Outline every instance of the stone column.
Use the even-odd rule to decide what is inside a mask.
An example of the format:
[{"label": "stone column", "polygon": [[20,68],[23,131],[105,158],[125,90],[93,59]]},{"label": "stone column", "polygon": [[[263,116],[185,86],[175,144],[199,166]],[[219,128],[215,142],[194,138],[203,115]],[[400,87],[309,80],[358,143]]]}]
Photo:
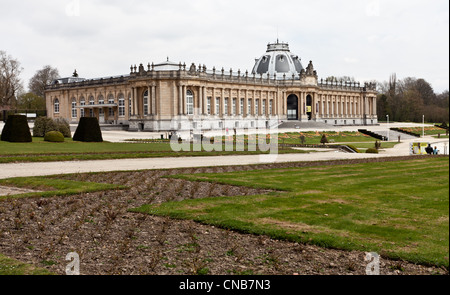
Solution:
[{"label": "stone column", "polygon": [[158,114],[157,113],[156,96],[156,85],[152,84],[151,89],[152,110],[151,114],[154,115]]},{"label": "stone column", "polygon": [[177,85],[179,86],[178,93],[178,111],[179,115],[182,115],[183,113],[182,102],[183,98],[182,100],[183,87],[181,83]]},{"label": "stone column", "polygon": [[136,87],[133,87],[132,90],[132,94],[133,110],[133,115],[136,116],[138,111],[137,108],[137,91]]}]

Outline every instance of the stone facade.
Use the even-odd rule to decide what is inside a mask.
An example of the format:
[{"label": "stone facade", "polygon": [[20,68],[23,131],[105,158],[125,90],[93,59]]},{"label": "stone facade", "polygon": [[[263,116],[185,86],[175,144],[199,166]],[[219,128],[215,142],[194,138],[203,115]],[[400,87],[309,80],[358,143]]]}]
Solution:
[{"label": "stone facade", "polygon": [[[89,80],[77,78],[73,80],[63,79],[47,87],[46,96],[48,116],[54,118],[64,118],[73,123],[78,122],[81,116],[96,116],[102,124],[116,124],[129,125],[129,131],[160,131],[192,128],[195,121],[201,122],[203,129],[257,127],[262,124],[291,120],[324,122],[333,125],[366,125],[377,124],[375,85],[351,82],[326,82],[319,80],[313,66],[312,62],[298,73],[298,77],[276,74],[260,74],[228,70],[208,70],[206,66],[193,64],[187,68],[185,64],[178,64],[167,61],[156,65],[154,64],[131,66],[129,75]],[[181,118],[175,127],[174,118]]]}]

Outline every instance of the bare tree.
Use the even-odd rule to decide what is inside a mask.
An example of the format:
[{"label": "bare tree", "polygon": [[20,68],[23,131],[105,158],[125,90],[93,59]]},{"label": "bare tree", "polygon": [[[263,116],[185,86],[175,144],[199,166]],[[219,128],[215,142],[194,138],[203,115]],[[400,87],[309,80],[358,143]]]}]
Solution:
[{"label": "bare tree", "polygon": [[34,76],[30,79],[28,87],[29,87],[29,91],[34,94],[41,97],[44,97],[45,87],[50,84],[53,80],[60,78],[58,70],[56,68],[52,68],[50,65],[46,65],[42,69],[37,71]]},{"label": "bare tree", "polygon": [[10,56],[4,51],[0,51],[0,106],[9,106],[14,103],[18,95],[18,92],[23,89],[22,83],[19,77],[23,69],[20,64],[20,62]]}]

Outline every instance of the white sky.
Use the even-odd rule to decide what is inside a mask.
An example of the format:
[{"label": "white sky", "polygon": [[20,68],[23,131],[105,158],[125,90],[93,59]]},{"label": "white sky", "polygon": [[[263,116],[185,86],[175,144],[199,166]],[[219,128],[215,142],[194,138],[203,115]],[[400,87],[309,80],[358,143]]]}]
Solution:
[{"label": "white sky", "polygon": [[46,64],[58,68],[61,76],[71,76],[75,68],[82,78],[92,78],[128,74],[130,65],[163,62],[167,57],[174,62],[205,64],[210,70],[214,65],[217,69],[251,71],[255,60],[265,52],[267,43],[276,41],[278,35],[280,41],[289,42],[291,51],[300,56],[305,68],[311,59],[320,78],[331,76],[350,76],[361,82],[373,80],[386,81],[392,73],[396,73],[398,78],[413,77],[427,79],[437,93],[449,89],[449,0],[443,0],[279,0],[275,1],[259,0],[140,0],[0,0],[0,48],[21,62],[24,69],[21,77],[26,88],[30,77]]}]

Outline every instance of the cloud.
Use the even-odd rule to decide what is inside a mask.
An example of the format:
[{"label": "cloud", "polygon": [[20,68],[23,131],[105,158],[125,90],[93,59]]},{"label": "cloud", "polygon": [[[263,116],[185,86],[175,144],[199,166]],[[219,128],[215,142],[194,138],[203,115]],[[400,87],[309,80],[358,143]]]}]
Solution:
[{"label": "cloud", "polygon": [[168,55],[175,62],[206,64],[208,68],[217,68],[251,70],[255,59],[265,52],[267,43],[279,39],[290,43],[291,51],[302,58],[303,64],[312,59],[320,77],[337,76],[371,77],[370,80],[387,80],[391,73],[396,72],[400,75],[420,76],[431,82],[438,81],[439,85],[432,85],[438,91],[448,89],[449,24],[448,1],[436,0],[398,0],[394,1],[380,0],[313,1],[305,0],[256,1],[220,0],[168,0],[164,1],[74,0],[19,1],[1,0],[0,11],[7,11],[0,20],[1,48],[19,60],[24,68],[23,78],[26,82],[39,69],[47,64],[57,67],[62,75],[70,75],[75,68],[85,78],[126,74],[131,64],[164,61]]}]

